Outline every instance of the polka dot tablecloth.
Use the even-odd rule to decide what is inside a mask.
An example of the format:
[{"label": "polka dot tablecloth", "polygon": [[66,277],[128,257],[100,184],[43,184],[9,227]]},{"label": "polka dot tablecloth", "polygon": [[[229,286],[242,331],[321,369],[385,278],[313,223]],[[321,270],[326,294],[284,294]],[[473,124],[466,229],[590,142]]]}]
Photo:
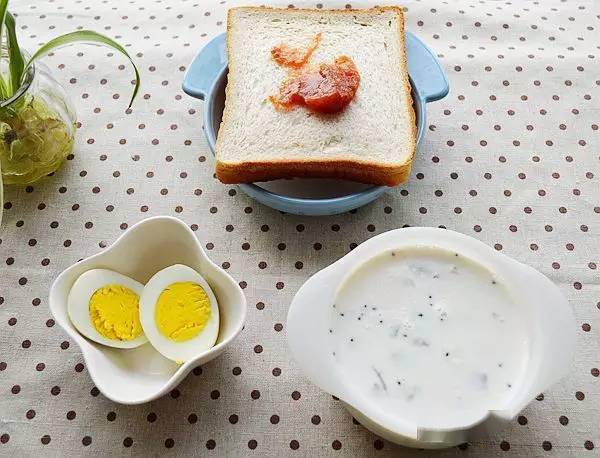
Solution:
[{"label": "polka dot tablecloth", "polygon": [[[132,72],[125,59],[106,48],[79,45],[57,51],[45,61],[74,99],[80,124],[75,150],[59,172],[28,187],[7,187],[0,247],[0,455],[218,455],[375,456],[430,453],[399,448],[360,427],[336,400],[304,379],[286,349],[285,320],[289,303],[302,282],[375,234],[405,226],[441,226],[473,236],[498,250],[540,270],[558,284],[574,308],[577,325],[577,358],[567,379],[538,396],[506,430],[487,439],[442,452],[438,456],[585,456],[597,453],[600,443],[600,280],[600,144],[598,140],[600,69],[600,4],[592,0],[500,1],[405,1],[406,25],[434,49],[447,73],[452,91],[444,100],[429,105],[427,132],[409,181],[368,206],[343,215],[316,218],[284,215],[254,202],[234,187],[221,184],[213,178],[214,162],[202,134],[201,102],[184,95],[180,86],[185,69],[199,48],[224,29],[229,1],[181,0],[50,0],[46,2],[24,0],[12,2],[24,46],[31,50],[57,34],[88,27],[116,38],[128,48],[141,69],[143,84],[132,110],[125,111],[131,88]],[[55,276],[77,260],[105,249],[129,226],[151,215],[175,215],[192,227],[210,257],[241,283],[249,304],[247,326],[227,352],[209,364],[195,369],[175,390],[157,401],[129,408],[109,401],[94,387],[77,345],[56,325],[48,309],[48,289]],[[343,2],[302,3],[294,6],[351,7]]]}]

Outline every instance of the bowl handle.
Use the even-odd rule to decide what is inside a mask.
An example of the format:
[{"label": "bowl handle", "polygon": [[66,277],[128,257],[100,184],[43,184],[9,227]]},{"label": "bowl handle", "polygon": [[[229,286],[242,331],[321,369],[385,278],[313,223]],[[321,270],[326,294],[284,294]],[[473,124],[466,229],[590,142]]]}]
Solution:
[{"label": "bowl handle", "polygon": [[449,85],[444,72],[438,60],[433,53],[419,38],[410,32],[406,32],[405,39],[406,50],[409,73],[420,94],[424,98],[425,102],[430,102],[442,99],[449,93]]},{"label": "bowl handle", "polygon": [[221,33],[214,38],[199,51],[190,65],[184,77],[182,85],[183,90],[190,96],[204,100],[219,73],[227,64],[226,33]]},{"label": "bowl handle", "polygon": [[345,399],[344,384],[340,382],[339,377],[334,369],[333,356],[328,350],[329,344],[329,333],[331,308],[335,299],[336,288],[341,282],[346,271],[340,268],[332,268],[334,264],[314,275],[302,285],[293,299],[288,311],[286,324],[288,345],[291,355],[300,368],[303,374],[313,383],[325,391],[340,398]]}]

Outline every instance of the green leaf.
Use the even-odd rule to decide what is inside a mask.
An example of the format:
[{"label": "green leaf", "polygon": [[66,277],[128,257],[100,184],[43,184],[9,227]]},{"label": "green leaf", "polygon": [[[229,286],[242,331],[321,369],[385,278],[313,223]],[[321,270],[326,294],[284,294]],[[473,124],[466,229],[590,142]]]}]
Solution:
[{"label": "green leaf", "polygon": [[7,12],[8,4],[8,0],[0,0],[0,36],[2,35],[5,18]]},{"label": "green leaf", "polygon": [[[54,38],[41,47],[33,54],[25,66],[24,72],[30,67],[35,60],[47,54],[52,50],[56,48],[72,44],[77,42],[94,43],[102,44],[110,47],[118,51],[128,58],[132,65],[135,72],[136,82],[129,105],[130,108],[139,90],[140,80],[139,72],[134,62],[125,49],[119,44],[110,38],[90,30],[83,30],[73,32]],[[7,0],[0,0],[1,2]]]},{"label": "green leaf", "polygon": [[[7,11],[8,5],[8,0],[0,0],[0,45],[2,44],[3,28]],[[0,74],[0,96],[3,100],[9,96],[7,85],[2,76]]]},{"label": "green leaf", "polygon": [[13,16],[10,12],[6,12],[5,21],[7,37],[7,43],[9,63],[10,83],[10,88],[13,94],[18,91],[22,81],[25,63],[19,46],[15,30],[16,24]]},{"label": "green leaf", "polygon": [[6,83],[2,77],[0,75],[0,101],[2,101],[9,98],[10,97],[9,90]]}]

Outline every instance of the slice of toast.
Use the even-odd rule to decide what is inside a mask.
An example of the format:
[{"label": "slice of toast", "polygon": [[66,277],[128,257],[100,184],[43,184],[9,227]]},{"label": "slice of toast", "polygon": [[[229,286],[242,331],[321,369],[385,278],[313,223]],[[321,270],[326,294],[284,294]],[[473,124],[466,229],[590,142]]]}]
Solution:
[{"label": "slice of toast", "polygon": [[[239,183],[298,177],[338,178],[367,183],[394,186],[408,179],[416,145],[416,126],[407,71],[404,42],[404,20],[402,10],[397,7],[376,8],[363,10],[310,10],[243,7],[230,9],[228,14],[227,39],[229,69],[225,108],[216,146],[216,175],[222,183]],[[302,106],[287,110],[278,109],[270,100],[277,94],[282,83],[289,75],[289,70],[277,64],[270,51],[280,45],[301,48],[312,42],[317,34],[321,34],[319,44],[310,57],[310,63],[333,62],[335,58],[343,55],[352,58],[360,76],[360,83],[353,100],[340,112],[326,115],[313,112]]]}]

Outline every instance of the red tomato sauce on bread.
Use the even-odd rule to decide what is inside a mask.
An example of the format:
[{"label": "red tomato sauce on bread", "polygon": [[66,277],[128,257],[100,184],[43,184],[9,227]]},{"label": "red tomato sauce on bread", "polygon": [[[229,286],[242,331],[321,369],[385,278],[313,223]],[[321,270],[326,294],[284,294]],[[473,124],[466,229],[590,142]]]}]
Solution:
[{"label": "red tomato sauce on bread", "polygon": [[294,48],[284,44],[281,44],[271,49],[271,54],[276,63],[280,66],[298,69],[303,67],[307,64],[315,49],[319,46],[321,38],[321,32],[313,37],[311,45],[305,50],[298,48]]},{"label": "red tomato sauce on bread", "polygon": [[360,82],[360,76],[354,63],[350,57],[343,55],[335,59],[333,63],[322,63],[317,66],[306,66],[309,60],[321,39],[321,34],[317,34],[313,40],[313,44],[305,51],[282,44],[273,48],[270,53],[277,64],[291,69],[289,75],[280,86],[278,95],[269,97],[276,109],[289,111],[296,106],[304,106],[312,111],[320,113],[336,113],[342,111],[354,98]]}]

